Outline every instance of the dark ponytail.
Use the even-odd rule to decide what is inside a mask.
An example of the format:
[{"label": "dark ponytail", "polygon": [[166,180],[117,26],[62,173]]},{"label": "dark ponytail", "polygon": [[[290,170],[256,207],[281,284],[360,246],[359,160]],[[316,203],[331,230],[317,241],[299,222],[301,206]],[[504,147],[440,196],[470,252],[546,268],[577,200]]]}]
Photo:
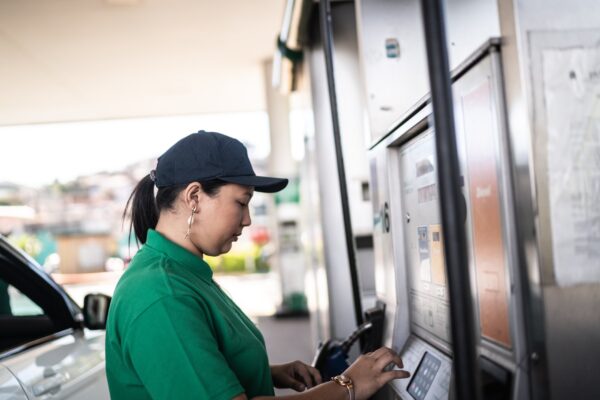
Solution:
[{"label": "dark ponytail", "polygon": [[[155,229],[158,222],[160,211],[164,209],[171,209],[178,195],[186,188],[187,184],[170,186],[162,188],[158,190],[155,199],[154,192],[154,182],[148,173],[135,187],[127,202],[123,215],[123,222],[130,215],[129,237],[131,238],[131,231],[135,233],[137,245],[146,243],[148,229]],[[202,189],[208,196],[213,197],[219,192],[221,186],[228,183],[217,179],[200,182]]]},{"label": "dark ponytail", "polygon": [[130,239],[132,229],[134,231],[137,243],[145,244],[148,230],[156,227],[158,220],[158,211],[154,195],[154,183],[148,174],[137,184],[127,202],[123,215],[123,222],[129,214],[131,219],[130,224]]}]

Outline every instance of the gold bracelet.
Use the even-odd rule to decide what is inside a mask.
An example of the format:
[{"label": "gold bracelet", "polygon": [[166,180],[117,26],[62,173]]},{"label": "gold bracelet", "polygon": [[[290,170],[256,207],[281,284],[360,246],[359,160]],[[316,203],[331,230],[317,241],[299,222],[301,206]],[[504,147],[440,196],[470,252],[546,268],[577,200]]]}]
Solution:
[{"label": "gold bracelet", "polygon": [[331,379],[331,380],[344,387],[348,390],[349,400],[355,400],[354,391],[354,387],[353,382],[351,378],[345,375],[339,375],[332,378]]}]

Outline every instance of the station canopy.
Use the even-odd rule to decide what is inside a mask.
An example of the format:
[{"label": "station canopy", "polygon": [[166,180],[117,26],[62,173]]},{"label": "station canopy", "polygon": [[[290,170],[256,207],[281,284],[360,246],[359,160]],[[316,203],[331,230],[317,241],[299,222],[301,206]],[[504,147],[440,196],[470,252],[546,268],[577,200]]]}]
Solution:
[{"label": "station canopy", "polygon": [[264,62],[272,57],[285,2],[279,0],[90,0],[7,0],[0,3],[0,126],[12,125],[227,112],[265,111],[265,81]]}]

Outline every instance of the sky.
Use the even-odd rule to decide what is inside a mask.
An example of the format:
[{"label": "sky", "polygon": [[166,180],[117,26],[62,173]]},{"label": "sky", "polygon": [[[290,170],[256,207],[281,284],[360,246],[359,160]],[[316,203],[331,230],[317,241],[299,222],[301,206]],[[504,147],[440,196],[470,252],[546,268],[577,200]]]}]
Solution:
[{"label": "sky", "polygon": [[201,129],[217,131],[237,138],[247,144],[253,146],[249,151],[251,158],[266,158],[270,152],[268,116],[263,112],[244,113],[113,120],[0,127],[0,182],[9,182],[31,187],[38,187],[55,181],[66,182],[80,176],[103,171],[117,171],[130,164],[150,158],[156,158],[179,139]]}]

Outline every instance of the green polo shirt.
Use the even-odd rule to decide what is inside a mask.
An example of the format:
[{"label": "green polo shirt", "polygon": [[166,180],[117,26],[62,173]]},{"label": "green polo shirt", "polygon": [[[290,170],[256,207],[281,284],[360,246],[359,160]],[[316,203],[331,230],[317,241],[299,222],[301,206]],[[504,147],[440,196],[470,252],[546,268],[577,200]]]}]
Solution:
[{"label": "green polo shirt", "polygon": [[202,259],[170,241],[157,232],[150,229],[145,244],[136,255],[118,283],[111,303],[107,325],[106,348],[106,371],[112,399],[200,399],[229,400],[243,392],[249,397],[274,395],[270,370],[263,337],[254,325],[212,279],[212,270]]}]

